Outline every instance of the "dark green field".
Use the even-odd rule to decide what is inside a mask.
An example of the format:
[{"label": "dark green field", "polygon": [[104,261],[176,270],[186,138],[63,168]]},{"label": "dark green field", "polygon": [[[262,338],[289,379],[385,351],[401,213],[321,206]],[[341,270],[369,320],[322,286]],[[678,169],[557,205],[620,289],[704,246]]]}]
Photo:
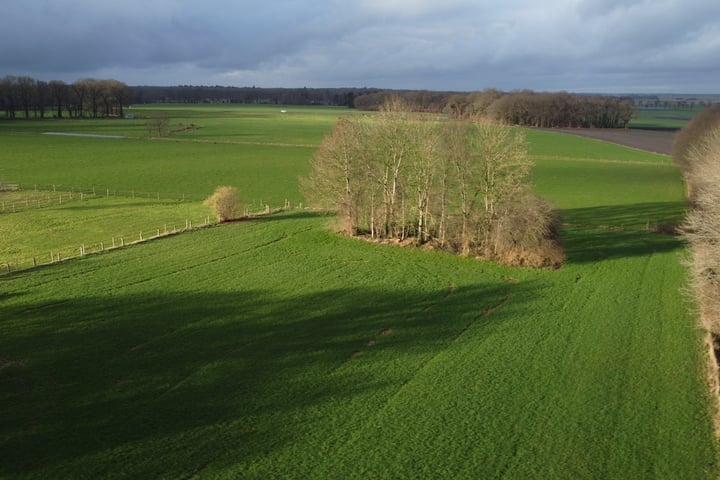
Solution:
[{"label": "dark green field", "polygon": [[[676,237],[653,232],[658,225],[679,221],[685,209],[683,182],[667,157],[555,133],[531,132],[535,188],[561,209],[567,263],[557,271],[514,269],[437,252],[389,247],[336,236],[325,228],[328,218],[299,208],[264,218],[201,230],[42,268],[0,276],[0,369],[0,476],[10,478],[560,478],[715,478],[719,474],[709,399],[704,381],[701,335],[682,290],[684,247]],[[238,120],[192,110],[183,115],[218,131],[226,143],[133,139],[117,140],[49,137],[0,126],[1,142],[15,146],[14,154],[0,153],[0,175],[14,181],[48,184],[76,182],[207,196],[218,182],[280,200],[300,201],[295,179],[306,170],[312,148],[278,144],[317,144],[338,111],[319,110],[322,120],[297,119],[297,125],[274,131],[259,118],[254,128],[265,131],[263,145],[231,143],[225,122],[252,120],[237,106]],[[0,224],[33,231],[32,222],[0,213]],[[97,198],[100,213],[115,203]],[[43,238],[23,248],[47,248]],[[64,140],[78,144],[55,153]],[[68,221],[67,213],[57,209],[58,221]],[[16,164],[17,154],[35,160]],[[93,159],[109,156],[99,169]],[[53,209],[36,210],[50,219]]]}]

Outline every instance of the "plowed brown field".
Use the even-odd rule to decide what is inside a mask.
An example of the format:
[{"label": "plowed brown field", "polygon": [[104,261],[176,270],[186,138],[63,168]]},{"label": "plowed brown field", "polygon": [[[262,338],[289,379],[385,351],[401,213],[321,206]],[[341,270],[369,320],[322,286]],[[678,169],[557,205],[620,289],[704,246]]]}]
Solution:
[{"label": "plowed brown field", "polygon": [[671,153],[673,140],[677,132],[676,130],[656,130],[634,129],[625,130],[623,129],[598,129],[548,129],[550,130],[597,139],[653,152],[670,155]]}]

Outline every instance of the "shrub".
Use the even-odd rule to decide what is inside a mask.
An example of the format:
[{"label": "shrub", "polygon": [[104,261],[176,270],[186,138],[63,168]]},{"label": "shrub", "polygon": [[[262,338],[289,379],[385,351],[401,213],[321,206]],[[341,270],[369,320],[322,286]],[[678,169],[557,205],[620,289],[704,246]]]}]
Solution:
[{"label": "shrub", "polygon": [[508,265],[540,268],[545,267],[559,267],[565,259],[561,246],[557,240],[558,236],[559,219],[554,209],[542,198],[531,194],[527,194],[517,202],[501,208],[502,212],[498,222],[493,226],[491,237],[492,251],[489,256],[500,262]]},{"label": "shrub", "polygon": [[236,218],[236,213],[239,209],[240,204],[237,193],[237,188],[229,186],[219,186],[211,196],[204,201],[204,205],[209,206],[213,211],[216,216],[218,222],[221,223]]}]

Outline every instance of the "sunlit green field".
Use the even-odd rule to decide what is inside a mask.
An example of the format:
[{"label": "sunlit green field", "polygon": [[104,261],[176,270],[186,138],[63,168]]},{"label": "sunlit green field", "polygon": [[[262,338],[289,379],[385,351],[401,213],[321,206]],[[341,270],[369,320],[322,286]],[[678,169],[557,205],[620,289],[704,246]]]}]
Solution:
[{"label": "sunlit green field", "polygon": [[[676,237],[652,233],[656,225],[678,221],[685,209],[682,180],[669,158],[557,133],[528,132],[535,157],[534,188],[561,209],[567,263],[557,271],[514,269],[436,252],[390,247],[339,237],[324,227],[329,218],[298,209],[254,220],[202,230],[0,277],[0,442],[0,477],[17,478],[548,478],[715,478],[718,472],[709,401],[705,391],[700,333],[683,294],[683,246]],[[16,142],[16,155],[0,154],[0,173],[13,168],[10,180],[51,184],[83,173],[91,183],[141,190],[182,191],[204,197],[219,183],[236,184],[241,192],[260,191],[268,198],[301,200],[295,182],[314,150],[278,144],[317,144],[338,111],[331,110],[311,125],[285,132],[260,125],[265,145],[138,140],[36,138],[35,154],[27,132],[1,130],[2,142]],[[47,249],[41,234],[54,219],[80,224],[85,216],[55,208],[37,209],[37,229],[16,214],[0,214],[0,223],[34,233],[23,249]],[[99,198],[86,203],[122,223],[123,216],[111,209],[143,211],[158,204],[136,205]],[[46,142],[78,142],[58,160],[41,147]],[[97,153],[126,152],[95,169]],[[256,154],[263,148],[278,166],[264,169]],[[195,122],[227,128],[220,118],[205,119],[199,112]],[[164,208],[202,208],[198,202],[177,202]],[[35,160],[16,165],[12,158],[25,154]]]}]

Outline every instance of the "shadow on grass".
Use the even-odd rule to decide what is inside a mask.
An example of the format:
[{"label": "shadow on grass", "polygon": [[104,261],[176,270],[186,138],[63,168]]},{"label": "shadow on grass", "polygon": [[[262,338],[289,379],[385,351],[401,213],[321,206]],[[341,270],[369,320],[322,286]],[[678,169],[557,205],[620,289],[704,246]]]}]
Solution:
[{"label": "shadow on grass", "polygon": [[[102,477],[113,471],[132,478],[189,477],[206,466],[239,468],[289,445],[303,445],[312,438],[335,436],[338,443],[344,441],[354,427],[383,406],[418,370],[472,325],[488,336],[533,293],[530,284],[495,284],[468,288],[443,288],[433,293],[391,292],[360,288],[329,291],[291,297],[264,291],[241,291],[213,294],[108,295],[101,298],[57,298],[49,302],[0,307],[2,363],[0,367],[0,447],[3,453],[0,476]],[[303,458],[306,469],[322,458]],[[301,448],[306,455],[313,456],[314,447]]]},{"label": "shadow on grass", "polygon": [[[618,258],[672,251],[683,246],[682,238],[670,233],[675,225],[681,222],[688,205],[683,202],[659,202],[650,203],[571,209],[562,210],[562,218],[565,225],[562,231],[562,240],[568,262],[591,262],[607,258]],[[665,229],[665,233],[658,233],[651,231],[658,228]]]}]

